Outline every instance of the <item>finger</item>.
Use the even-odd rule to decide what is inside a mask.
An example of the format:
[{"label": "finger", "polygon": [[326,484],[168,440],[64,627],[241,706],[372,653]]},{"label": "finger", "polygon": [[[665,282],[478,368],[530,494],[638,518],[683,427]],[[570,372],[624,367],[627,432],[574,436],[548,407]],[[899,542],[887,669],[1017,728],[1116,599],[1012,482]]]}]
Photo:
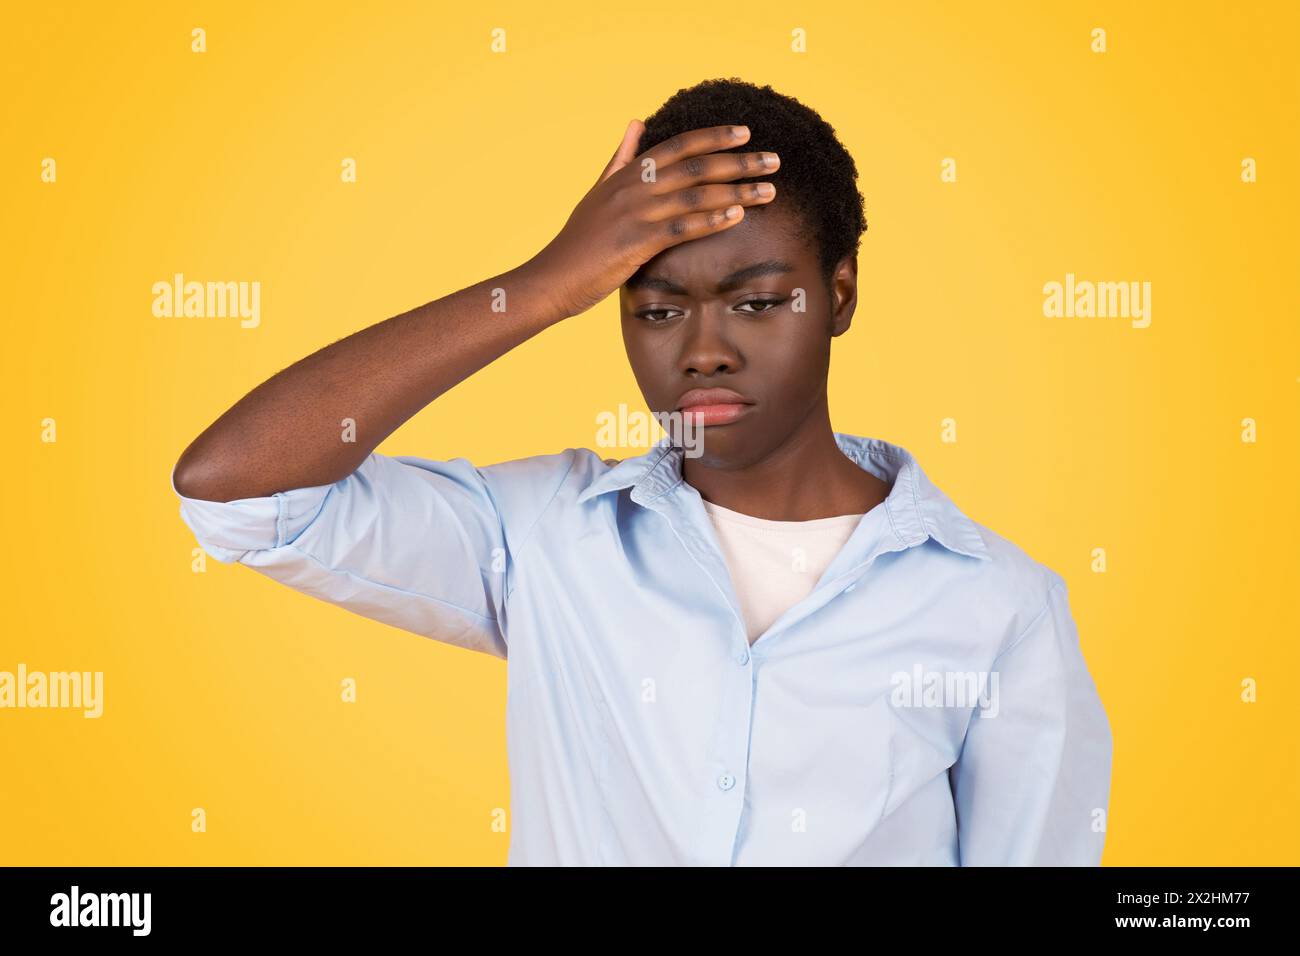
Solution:
[{"label": "finger", "polygon": [[749,129],[743,126],[722,125],[688,131],[669,138],[648,150],[637,159],[643,162],[648,158],[653,161],[656,170],[664,169],[684,159],[739,146],[749,139]]},{"label": "finger", "polygon": [[644,130],[644,124],[638,119],[633,119],[625,132],[623,139],[598,179],[597,183],[603,182],[628,163],[635,157],[635,151],[641,135]]},{"label": "finger", "polygon": [[734,204],[729,207],[685,215],[653,224],[651,236],[652,255],[666,248],[728,229],[743,221],[745,214],[743,205]]},{"label": "finger", "polygon": [[686,161],[675,164],[659,172],[650,190],[653,193],[666,193],[703,183],[716,183],[762,176],[776,171],[780,165],[779,155],[773,152],[750,152],[746,153],[719,153],[691,158]]},{"label": "finger", "polygon": [[770,203],[776,196],[776,187],[770,183],[746,183],[697,186],[656,197],[655,204],[645,215],[647,221],[656,222],[701,211],[723,210],[730,205],[753,206]]}]

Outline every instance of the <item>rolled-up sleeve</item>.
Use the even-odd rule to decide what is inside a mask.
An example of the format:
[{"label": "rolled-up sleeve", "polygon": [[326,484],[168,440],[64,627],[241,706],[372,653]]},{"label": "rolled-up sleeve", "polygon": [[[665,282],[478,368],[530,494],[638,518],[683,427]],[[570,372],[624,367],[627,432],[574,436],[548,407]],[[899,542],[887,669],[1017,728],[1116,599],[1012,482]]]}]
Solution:
[{"label": "rolled-up sleeve", "polygon": [[1019,637],[999,655],[990,669],[991,704],[988,715],[973,713],[959,758],[950,770],[958,827],[960,866],[1099,866],[1106,833],[1112,752],[1110,724],[1083,656],[1064,580],[1055,575],[1045,605]]},{"label": "rolled-up sleeve", "polygon": [[188,498],[176,490],[174,468],[171,487],[180,500],[180,514],[205,552],[223,563],[241,563],[299,591],[359,614],[440,641],[503,658],[508,655],[504,616],[514,556],[572,463],[566,455],[539,456],[478,468],[462,457],[444,461],[371,453],[352,474],[333,484],[293,489],[267,496],[219,502]]}]

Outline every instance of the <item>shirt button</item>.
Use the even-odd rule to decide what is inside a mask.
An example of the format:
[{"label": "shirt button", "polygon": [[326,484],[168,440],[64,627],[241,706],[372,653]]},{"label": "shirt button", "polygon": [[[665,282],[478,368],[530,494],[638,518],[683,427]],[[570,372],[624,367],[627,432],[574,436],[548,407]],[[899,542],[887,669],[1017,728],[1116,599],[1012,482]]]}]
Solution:
[{"label": "shirt button", "polygon": [[717,778],[717,785],[721,790],[726,791],[731,790],[735,783],[735,777],[729,773],[724,773]]},{"label": "shirt button", "polygon": [[748,664],[750,657],[748,650],[741,650],[736,658],[738,664],[743,665]]}]

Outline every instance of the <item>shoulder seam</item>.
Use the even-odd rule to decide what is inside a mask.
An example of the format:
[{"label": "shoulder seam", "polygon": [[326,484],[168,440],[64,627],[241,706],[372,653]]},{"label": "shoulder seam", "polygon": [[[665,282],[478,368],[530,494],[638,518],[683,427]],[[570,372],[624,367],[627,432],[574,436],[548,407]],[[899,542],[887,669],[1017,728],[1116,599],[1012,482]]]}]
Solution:
[{"label": "shoulder seam", "polygon": [[1043,606],[1012,643],[998,653],[993,662],[994,666],[1003,657],[1019,645],[1028,634],[1049,610],[1051,605],[1053,593],[1064,585],[1064,580],[1060,579],[1052,583],[1047,592],[1047,596]]},{"label": "shoulder seam", "polygon": [[540,510],[520,542],[516,551],[516,557],[521,556],[526,549],[536,528],[557,497],[560,490],[564,485],[578,458],[578,452],[574,449],[566,449],[575,453],[570,456],[571,460],[569,466],[557,484],[551,496]]}]

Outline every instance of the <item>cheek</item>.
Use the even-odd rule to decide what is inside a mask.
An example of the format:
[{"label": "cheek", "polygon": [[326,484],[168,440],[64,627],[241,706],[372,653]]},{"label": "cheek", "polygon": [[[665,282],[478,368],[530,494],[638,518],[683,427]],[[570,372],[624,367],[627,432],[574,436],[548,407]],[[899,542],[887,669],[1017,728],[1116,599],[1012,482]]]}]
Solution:
[{"label": "cheek", "polygon": [[663,400],[664,383],[669,380],[671,373],[671,363],[665,350],[648,348],[643,342],[629,335],[625,340],[626,355],[634,377],[644,397],[652,404]]},{"label": "cheek", "polygon": [[625,319],[621,327],[623,343],[629,364],[635,372],[645,365],[648,352],[645,346],[644,340]]},{"label": "cheek", "polygon": [[829,367],[827,346],[819,340],[810,341],[806,336],[787,342],[777,350],[766,353],[761,376],[765,384],[763,390],[779,409],[788,410],[790,416],[798,417],[824,392]]}]

